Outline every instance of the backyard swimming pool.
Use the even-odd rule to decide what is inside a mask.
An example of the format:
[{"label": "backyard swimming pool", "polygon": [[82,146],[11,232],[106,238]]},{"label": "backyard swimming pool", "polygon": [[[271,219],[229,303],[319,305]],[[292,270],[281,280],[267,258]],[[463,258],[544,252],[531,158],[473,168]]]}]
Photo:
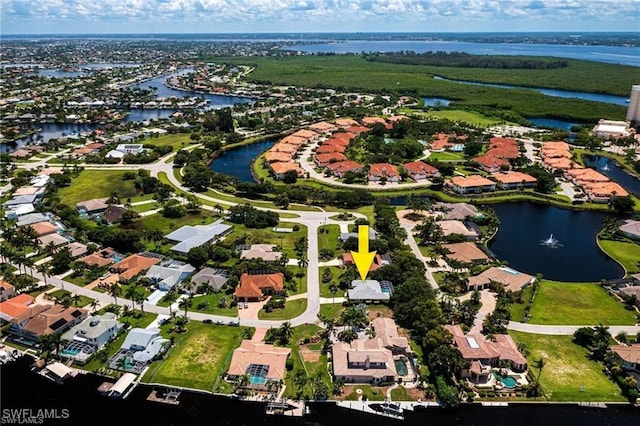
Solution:
[{"label": "backyard swimming pool", "polygon": [[394,362],[398,375],[402,376],[406,376],[408,374],[408,370],[406,364],[403,360],[395,360]]}]

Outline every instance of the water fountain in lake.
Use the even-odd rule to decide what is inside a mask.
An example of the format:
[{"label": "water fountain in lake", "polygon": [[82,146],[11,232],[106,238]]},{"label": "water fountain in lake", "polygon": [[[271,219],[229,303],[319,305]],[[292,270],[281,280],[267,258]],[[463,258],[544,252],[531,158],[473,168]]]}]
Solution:
[{"label": "water fountain in lake", "polygon": [[553,233],[551,233],[549,237],[545,240],[541,240],[540,245],[545,245],[551,248],[563,247],[561,246],[563,245],[559,243],[558,240],[553,237]]}]

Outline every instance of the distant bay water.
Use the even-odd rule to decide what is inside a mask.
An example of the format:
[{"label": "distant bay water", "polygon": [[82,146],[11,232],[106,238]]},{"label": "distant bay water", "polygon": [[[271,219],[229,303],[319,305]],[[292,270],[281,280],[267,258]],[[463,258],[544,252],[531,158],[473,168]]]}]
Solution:
[{"label": "distant bay water", "polygon": [[397,40],[380,41],[376,40],[356,40],[352,41],[297,45],[282,48],[284,49],[312,53],[344,53],[412,51],[416,53],[422,53],[430,51],[459,52],[482,55],[515,55],[559,57],[640,67],[640,47],[631,47],[592,45],[531,44],[511,43],[483,43],[452,41],[419,41]]}]

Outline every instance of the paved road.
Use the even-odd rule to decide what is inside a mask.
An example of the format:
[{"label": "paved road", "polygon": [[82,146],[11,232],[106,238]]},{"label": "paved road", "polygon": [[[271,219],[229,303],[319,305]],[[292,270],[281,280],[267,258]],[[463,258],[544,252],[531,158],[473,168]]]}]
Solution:
[{"label": "paved road", "polygon": [[[511,321],[508,325],[509,330],[519,331],[529,333],[549,335],[572,335],[578,328],[585,327],[593,327],[598,324],[576,326],[554,325],[543,325],[517,322]],[[609,326],[609,332],[614,336],[623,331],[630,335],[634,335],[640,332],[640,326]]]},{"label": "paved road", "polygon": [[[401,223],[401,226],[406,230],[407,236],[406,242],[410,247],[415,256],[424,263],[424,258],[414,237],[413,236],[413,229],[414,225],[406,223]],[[425,275],[431,287],[435,289],[437,294],[439,292],[439,287],[435,279],[429,270],[425,265]]]}]

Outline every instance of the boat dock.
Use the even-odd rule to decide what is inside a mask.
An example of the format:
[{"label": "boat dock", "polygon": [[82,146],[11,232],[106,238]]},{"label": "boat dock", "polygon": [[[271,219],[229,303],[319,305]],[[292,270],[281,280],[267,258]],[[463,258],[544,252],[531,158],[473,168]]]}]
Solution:
[{"label": "boat dock", "polygon": [[181,393],[181,389],[170,388],[166,389],[153,389],[146,399],[150,401],[168,404],[177,405],[181,402],[178,399]]},{"label": "boat dock", "polygon": [[439,406],[439,404],[435,402],[427,402],[405,401],[396,402],[370,401],[337,401],[336,403],[339,407],[361,411],[386,417],[398,419],[404,419],[404,411],[413,411],[418,407]]},{"label": "boat dock", "polygon": [[282,415],[296,417],[301,417],[304,415],[309,413],[309,410],[304,401],[272,401],[266,404],[265,411],[266,415]]}]

